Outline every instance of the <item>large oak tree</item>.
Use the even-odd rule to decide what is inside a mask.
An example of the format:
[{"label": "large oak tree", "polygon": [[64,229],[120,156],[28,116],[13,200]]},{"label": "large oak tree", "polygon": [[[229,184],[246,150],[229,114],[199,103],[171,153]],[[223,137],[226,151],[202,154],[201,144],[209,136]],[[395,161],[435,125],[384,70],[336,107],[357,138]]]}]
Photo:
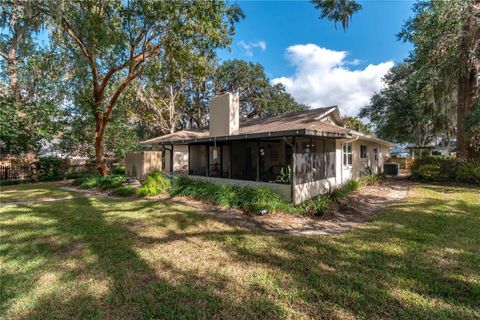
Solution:
[{"label": "large oak tree", "polygon": [[141,79],[147,66],[160,60],[166,55],[174,54],[179,46],[201,55],[216,48],[229,46],[234,31],[233,24],[243,15],[238,7],[221,1],[156,1],[138,0],[132,1],[86,0],[50,2],[47,9],[58,28],[62,31],[57,39],[68,51],[71,59],[77,62],[79,71],[87,72],[91,87],[90,107],[95,120],[95,135],[94,139],[96,167],[100,174],[108,175],[104,152],[104,139],[106,127],[118,101],[126,89],[136,80]]}]

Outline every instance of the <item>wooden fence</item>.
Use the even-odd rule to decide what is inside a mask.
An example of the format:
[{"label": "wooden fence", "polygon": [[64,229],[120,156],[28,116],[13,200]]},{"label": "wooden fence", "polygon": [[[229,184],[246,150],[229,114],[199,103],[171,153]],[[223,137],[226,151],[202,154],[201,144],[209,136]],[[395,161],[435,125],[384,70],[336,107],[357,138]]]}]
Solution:
[{"label": "wooden fence", "polygon": [[29,166],[23,165],[19,166],[5,165],[0,165],[0,179],[4,180],[17,179],[23,179],[30,178],[31,176],[31,169]]}]

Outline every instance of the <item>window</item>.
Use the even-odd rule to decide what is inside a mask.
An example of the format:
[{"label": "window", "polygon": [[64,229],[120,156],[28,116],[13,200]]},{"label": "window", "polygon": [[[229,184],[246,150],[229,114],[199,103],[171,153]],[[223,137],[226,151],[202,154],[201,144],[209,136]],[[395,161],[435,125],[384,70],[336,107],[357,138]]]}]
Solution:
[{"label": "window", "polygon": [[360,148],[360,158],[364,159],[367,158],[367,146],[365,145],[361,145]]},{"label": "window", "polygon": [[352,164],[353,157],[352,156],[352,143],[344,143],[343,146],[343,162],[344,166],[351,166]]},{"label": "window", "polygon": [[374,160],[377,161],[378,159],[378,149],[376,148],[373,149],[374,156]]}]

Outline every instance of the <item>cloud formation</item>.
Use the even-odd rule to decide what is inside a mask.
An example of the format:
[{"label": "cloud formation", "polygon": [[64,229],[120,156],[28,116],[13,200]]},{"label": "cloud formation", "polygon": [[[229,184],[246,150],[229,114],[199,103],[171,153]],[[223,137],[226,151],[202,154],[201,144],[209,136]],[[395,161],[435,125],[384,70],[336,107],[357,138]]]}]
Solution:
[{"label": "cloud formation", "polygon": [[266,42],[262,40],[255,42],[250,42],[246,43],[246,42],[242,40],[239,42],[239,46],[243,48],[245,50],[245,54],[250,57],[252,57],[254,54],[254,49],[258,48],[262,50],[263,51],[265,51],[267,47]]},{"label": "cloud formation", "polygon": [[295,73],[289,77],[280,77],[272,80],[273,84],[281,83],[285,86],[287,91],[298,101],[314,108],[334,105],[338,105],[343,115],[357,115],[361,107],[368,104],[373,93],[383,87],[382,77],[386,74],[393,65],[393,61],[388,61],[375,65],[371,64],[360,70],[350,70],[348,65],[355,65],[361,63],[356,58],[352,61],[345,60],[349,52],[343,51],[336,51],[320,47],[314,44],[306,44],[304,45],[294,45],[287,48],[287,58],[295,67]]}]

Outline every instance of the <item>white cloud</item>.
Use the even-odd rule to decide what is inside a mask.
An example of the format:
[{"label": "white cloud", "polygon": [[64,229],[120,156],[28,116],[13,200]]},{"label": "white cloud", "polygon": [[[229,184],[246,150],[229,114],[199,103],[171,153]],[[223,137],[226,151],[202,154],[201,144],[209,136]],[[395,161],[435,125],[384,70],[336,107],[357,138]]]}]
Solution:
[{"label": "white cloud", "polygon": [[393,65],[393,61],[389,61],[374,65],[370,64],[362,70],[350,70],[347,66],[361,63],[357,59],[346,61],[347,51],[335,51],[320,47],[314,44],[290,46],[287,50],[287,58],[295,67],[295,73],[289,77],[281,77],[273,79],[272,83],[282,83],[290,94],[298,101],[314,108],[334,105],[338,105],[343,115],[356,115],[362,106],[368,104],[373,93],[384,86],[382,78]]},{"label": "white cloud", "polygon": [[265,51],[267,47],[267,46],[266,42],[262,40],[255,42],[250,42],[246,43],[245,41],[241,40],[238,45],[244,49],[247,56],[252,57],[254,54],[254,49],[257,48],[262,49],[260,50]]}]

